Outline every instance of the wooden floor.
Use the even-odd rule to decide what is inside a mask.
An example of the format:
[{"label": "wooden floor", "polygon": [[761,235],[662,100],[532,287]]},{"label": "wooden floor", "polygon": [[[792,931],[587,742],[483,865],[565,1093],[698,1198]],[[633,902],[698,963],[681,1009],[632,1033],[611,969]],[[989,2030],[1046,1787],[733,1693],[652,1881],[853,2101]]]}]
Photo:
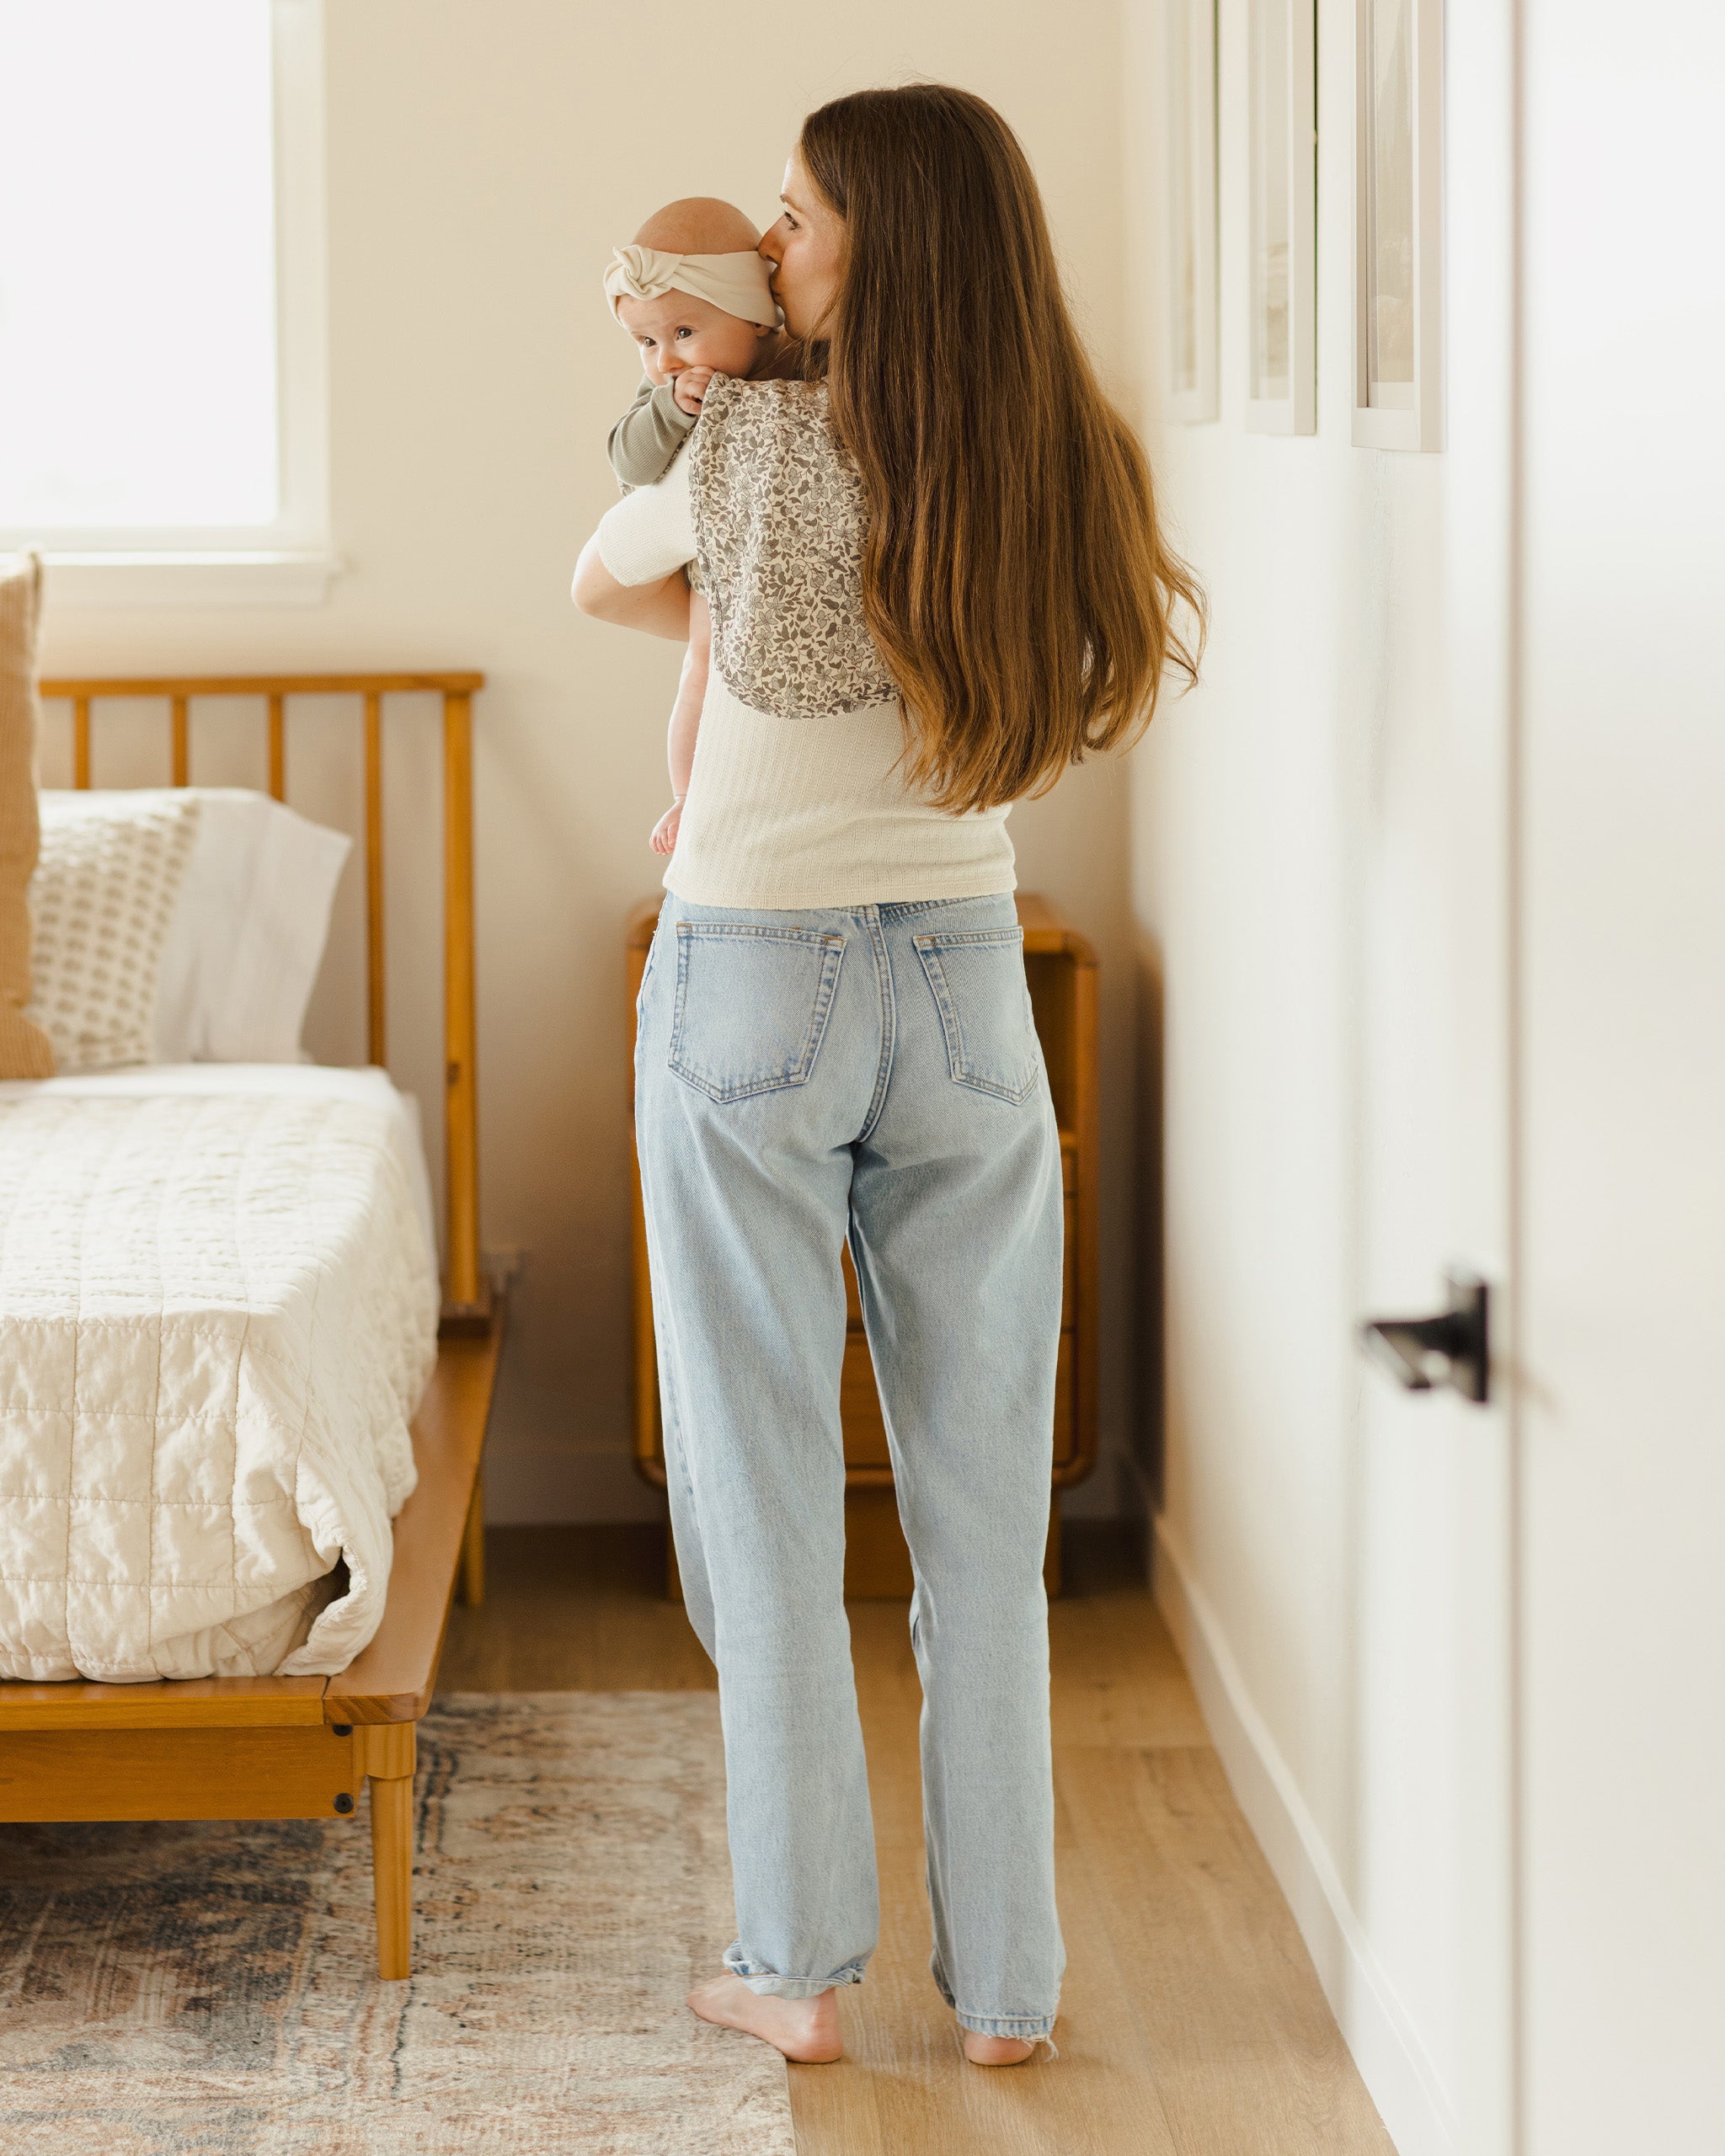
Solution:
[{"label": "wooden floor", "polygon": [[[881,1867],[884,1935],[864,1985],[841,1994],[848,2055],[839,2065],[790,2069],[799,2156],[1393,2156],[1393,2148],[1338,2035],[1291,1918],[1230,1792],[1176,1653],[1145,1587],[1133,1580],[1107,1531],[1067,1530],[1067,1594],[1051,1609],[1060,1906],[1069,1957],[1054,2061],[992,2073],[966,2067],[929,1975],[916,1742],[920,1698],[903,1604],[854,1604],[851,1614]],[[714,1677],[679,1607],[663,1599],[660,1531],[627,1527],[492,1529],[485,1608],[453,1612],[440,1686],[446,1690],[701,1689]]]}]

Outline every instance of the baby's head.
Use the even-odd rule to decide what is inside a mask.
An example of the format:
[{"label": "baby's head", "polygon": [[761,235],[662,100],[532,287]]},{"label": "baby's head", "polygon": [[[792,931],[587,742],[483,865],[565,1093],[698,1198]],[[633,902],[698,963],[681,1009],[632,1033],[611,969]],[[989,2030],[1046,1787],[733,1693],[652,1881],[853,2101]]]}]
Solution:
[{"label": "baby's head", "polygon": [[703,366],[726,375],[746,377],[772,355],[777,343],[777,312],[772,296],[768,264],[756,251],[761,236],[745,216],[731,205],[710,198],[690,198],[669,205],[646,221],[629,248],[617,249],[604,281],[617,318],[637,342],[649,379],[660,386],[686,368]]}]

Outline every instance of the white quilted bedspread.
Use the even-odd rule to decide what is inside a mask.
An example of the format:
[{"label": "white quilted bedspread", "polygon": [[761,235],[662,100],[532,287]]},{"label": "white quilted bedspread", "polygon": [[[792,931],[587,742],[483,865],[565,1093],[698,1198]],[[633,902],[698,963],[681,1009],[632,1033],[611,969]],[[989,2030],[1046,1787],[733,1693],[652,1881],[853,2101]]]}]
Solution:
[{"label": "white quilted bedspread", "polygon": [[372,1636],[382,1615],[392,1555],[391,1524],[416,1479],[408,1424],[435,1361],[438,1292],[435,1257],[382,1098],[290,1094],[68,1093],[54,1081],[0,1097],[0,1677],[109,1680],[339,1671]]}]

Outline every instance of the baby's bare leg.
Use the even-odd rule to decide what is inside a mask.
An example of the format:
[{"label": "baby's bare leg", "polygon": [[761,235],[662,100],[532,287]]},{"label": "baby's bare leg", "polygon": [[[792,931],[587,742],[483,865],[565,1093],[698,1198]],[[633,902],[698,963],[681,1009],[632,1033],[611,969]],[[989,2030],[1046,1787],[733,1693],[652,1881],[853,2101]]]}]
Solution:
[{"label": "baby's bare leg", "polygon": [[665,855],[674,851],[683,802],[689,785],[710,664],[711,633],[710,613],[702,595],[690,593],[690,642],[669,724],[667,750],[674,802],[653,831],[650,842],[654,851]]},{"label": "baby's bare leg", "polygon": [[711,616],[703,595],[692,591],[690,604],[690,637],[676,698],[670,719],[667,747],[670,773],[673,793],[680,800],[688,790],[710,665],[711,643]]}]

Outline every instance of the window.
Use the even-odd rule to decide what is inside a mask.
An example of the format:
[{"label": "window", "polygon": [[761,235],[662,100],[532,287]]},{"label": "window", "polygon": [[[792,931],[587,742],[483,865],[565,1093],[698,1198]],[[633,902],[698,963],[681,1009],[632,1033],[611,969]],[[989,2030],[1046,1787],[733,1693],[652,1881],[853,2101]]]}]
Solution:
[{"label": "window", "polygon": [[35,541],[47,550],[56,598],[320,597],[328,580],[319,0],[0,0],[0,547]]},{"label": "window", "polygon": [[1442,308],[1441,160],[1443,51],[1441,0],[1356,0],[1356,129],[1354,444],[1378,449],[1429,451],[1440,448],[1442,439]]},{"label": "window", "polygon": [[1315,0],[1252,0],[1247,12],[1248,141],[1248,390],[1244,423],[1248,432],[1309,435],[1316,432],[1316,223]]},{"label": "window", "polygon": [[1212,421],[1218,414],[1216,334],[1217,281],[1215,0],[1169,0],[1167,8],[1167,117],[1169,227],[1169,417],[1182,422]]}]

